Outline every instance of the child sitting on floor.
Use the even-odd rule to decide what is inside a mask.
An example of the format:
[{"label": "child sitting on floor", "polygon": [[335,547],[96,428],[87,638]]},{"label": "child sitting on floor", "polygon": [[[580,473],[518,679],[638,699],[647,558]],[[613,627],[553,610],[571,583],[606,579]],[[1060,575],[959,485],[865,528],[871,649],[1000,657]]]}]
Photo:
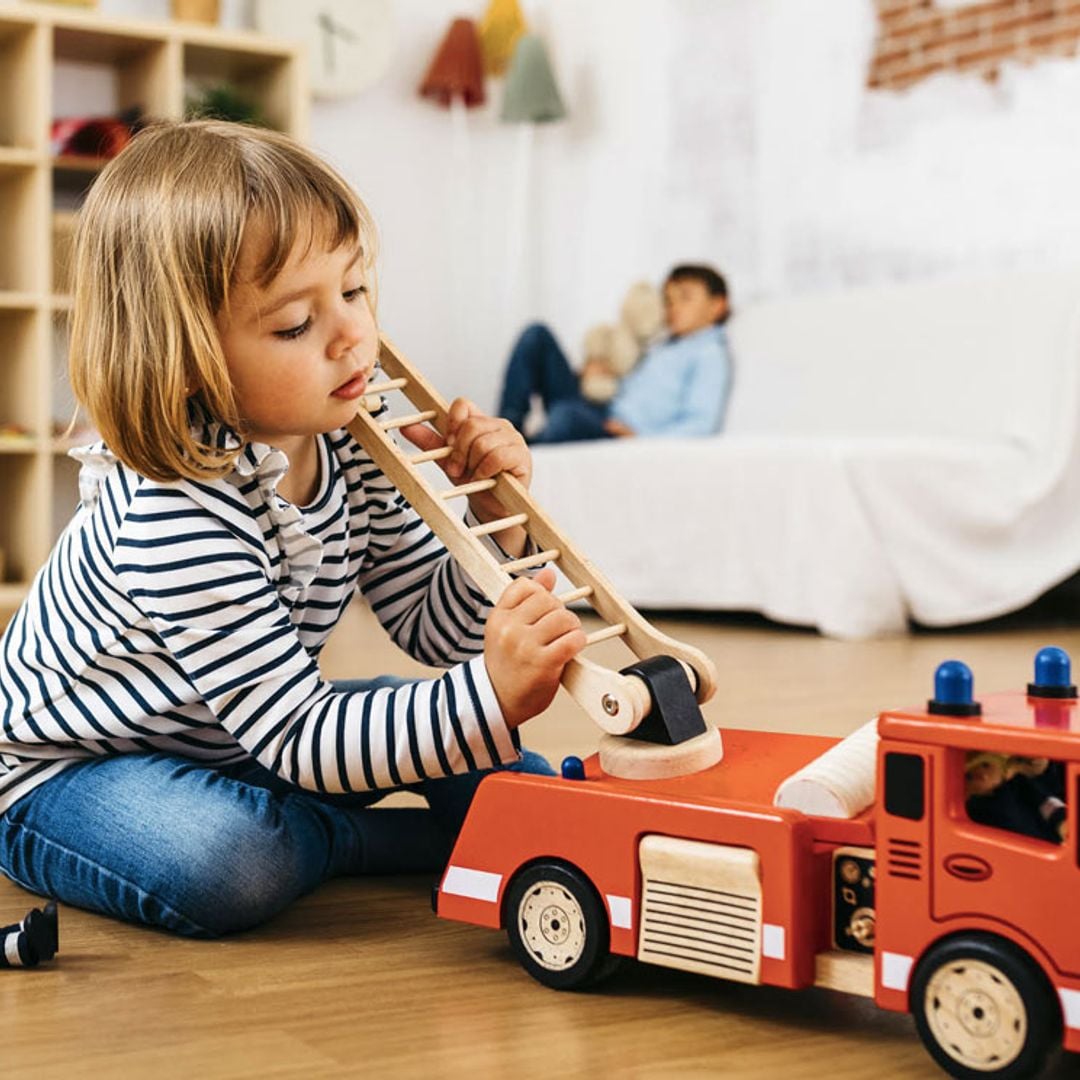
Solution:
[{"label": "child sitting on floor", "polygon": [[582,393],[580,382],[548,327],[537,324],[525,329],[511,353],[497,412],[522,432],[535,394],[542,400],[547,420],[543,429],[528,438],[534,444],[639,436],[705,436],[720,431],[731,383],[731,364],[724,325],[729,313],[727,286],[722,276],[709,266],[686,265],[673,268],[664,285],[664,319],[671,337],[651,348],[637,366],[622,380],[611,402],[592,401]]},{"label": "child sitting on floor", "polygon": [[[80,212],[70,364],[73,388],[104,441],[80,451],[80,506],[0,642],[0,871],[26,888],[87,909],[193,936],[213,936],[257,925],[333,875],[433,871],[442,867],[482,771],[505,766],[551,773],[542,757],[520,753],[516,728],[551,702],[565,665],[585,644],[579,620],[552,595],[553,571],[514,581],[494,608],[346,429],[375,372],[380,346],[372,301],[374,229],[365,206],[335,171],[289,138],[269,130],[205,121],[149,127],[105,167]],[[330,684],[319,673],[318,656],[332,630],[358,591],[399,646],[419,661],[448,669],[438,678],[409,682],[387,677]],[[509,472],[528,486],[532,461],[519,433],[459,398],[449,408],[445,472],[458,484]],[[407,785],[423,792],[431,809],[371,809],[382,794]],[[490,537],[495,558],[523,555],[528,537],[516,526]],[[468,496],[472,524],[505,516],[488,491]],[[424,451],[445,444],[433,429],[417,424],[402,431]]]}]

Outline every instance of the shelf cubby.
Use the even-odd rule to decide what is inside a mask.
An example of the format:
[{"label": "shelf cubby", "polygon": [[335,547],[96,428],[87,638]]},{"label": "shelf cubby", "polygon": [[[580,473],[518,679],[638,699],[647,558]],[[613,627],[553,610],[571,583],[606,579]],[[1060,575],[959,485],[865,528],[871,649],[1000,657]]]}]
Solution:
[{"label": "shelf cubby", "polygon": [[[52,435],[42,431],[42,392],[40,366],[36,361],[39,349],[41,312],[33,310],[10,307],[0,309],[0,341],[4,350],[0,355],[0,434],[12,424],[29,433],[36,442]],[[0,451],[14,440],[8,437],[0,440]]]},{"label": "shelf cubby", "polygon": [[5,509],[0,518],[0,625],[21,600],[28,585],[78,504],[78,464],[66,456],[69,447],[94,440],[84,425],[69,440],[63,434],[76,409],[67,377],[67,327],[73,300],[71,249],[76,211],[107,159],[82,155],[57,155],[50,132],[53,119],[112,116],[137,105],[146,118],[181,119],[190,90],[227,81],[259,109],[268,123],[301,139],[307,135],[307,109],[299,46],[255,34],[182,23],[109,18],[93,11],[29,2],[0,5],[0,503]]},{"label": "shelf cubby", "polygon": [[[36,572],[41,561],[40,554],[44,542],[42,513],[43,509],[39,501],[44,482],[41,474],[46,461],[40,454],[12,454],[0,453],[0,489],[5,500],[5,511],[0,517],[0,563],[0,583],[6,586],[27,585]],[[5,589],[5,595],[10,595],[13,590]]]},{"label": "shelf cubby", "polygon": [[79,464],[75,459],[68,457],[66,451],[54,455],[52,463],[52,488],[50,534],[50,543],[54,543],[70,521],[79,505]]},{"label": "shelf cubby", "polygon": [[42,285],[42,272],[46,257],[39,244],[40,224],[46,210],[47,190],[39,169],[28,166],[7,166],[0,169],[0,291],[39,292]]},{"label": "shelf cubby", "polygon": [[258,109],[266,123],[280,130],[289,130],[298,94],[298,72],[296,63],[289,55],[266,49],[239,49],[204,43],[189,42],[183,47],[182,70],[186,97],[190,97],[202,89],[226,82]]},{"label": "shelf cubby", "polygon": [[26,107],[28,98],[32,104],[38,97],[38,82],[41,73],[40,54],[44,38],[44,31],[36,22],[5,13],[0,18],[0,148],[41,151],[45,143],[46,134],[37,126],[38,109]]}]

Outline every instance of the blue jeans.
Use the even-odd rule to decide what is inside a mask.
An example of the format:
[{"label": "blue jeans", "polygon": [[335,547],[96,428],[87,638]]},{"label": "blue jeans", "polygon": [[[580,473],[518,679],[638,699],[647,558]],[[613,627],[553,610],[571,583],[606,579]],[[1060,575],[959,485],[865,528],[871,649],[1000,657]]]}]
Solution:
[{"label": "blue jeans", "polygon": [[[260,924],[329,878],[342,875],[437,872],[444,866],[484,771],[424,782],[411,787],[426,797],[429,808],[370,808],[386,791],[340,796],[314,794],[292,786],[252,760],[225,767],[208,767],[182,757],[161,753],[121,755],[87,761],[69,767],[25,796],[0,817],[0,870],[19,885],[78,907],[194,937],[214,937]],[[526,751],[513,770],[554,775],[544,758]],[[357,690],[400,684],[405,680],[384,678],[336,683],[336,689]]]},{"label": "blue jeans", "polygon": [[582,396],[577,375],[572,370],[557,341],[546,326],[534,323],[523,331],[513,349],[508,364],[497,412],[521,432],[535,394],[543,401],[546,417],[545,428],[528,439],[530,443],[554,443],[609,438],[603,424],[609,414],[609,406],[592,403]]}]

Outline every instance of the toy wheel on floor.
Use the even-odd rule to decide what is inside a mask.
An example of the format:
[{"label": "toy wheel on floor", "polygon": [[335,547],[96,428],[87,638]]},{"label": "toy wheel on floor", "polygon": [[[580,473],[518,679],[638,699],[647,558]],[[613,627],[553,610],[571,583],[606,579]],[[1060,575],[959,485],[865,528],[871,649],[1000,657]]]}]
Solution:
[{"label": "toy wheel on floor", "polygon": [[1061,1041],[1061,1017],[1059,1005],[1042,972],[1028,956],[1008,942],[988,935],[965,935],[947,940],[932,949],[918,966],[911,987],[911,1007],[922,1042],[941,1067],[952,1076],[969,1080],[1028,1078],[1038,1076]]},{"label": "toy wheel on floor", "polygon": [[606,977],[617,965],[617,958],[610,957],[608,921],[600,898],[591,884],[581,872],[563,863],[547,862],[527,867],[516,876],[508,889],[505,910],[505,922],[510,943],[526,971],[544,985],[558,990],[582,989]]}]

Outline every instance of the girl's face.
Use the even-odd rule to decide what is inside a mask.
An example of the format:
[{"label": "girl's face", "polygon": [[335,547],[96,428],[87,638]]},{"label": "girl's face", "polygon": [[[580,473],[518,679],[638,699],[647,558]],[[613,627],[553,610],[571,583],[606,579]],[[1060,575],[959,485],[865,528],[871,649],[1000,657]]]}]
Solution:
[{"label": "girl's face", "polygon": [[315,243],[305,254],[298,244],[274,282],[264,288],[254,283],[255,257],[262,251],[266,233],[253,224],[243,245],[229,317],[218,316],[220,338],[240,413],[250,429],[249,439],[281,446],[291,437],[310,436],[346,425],[355,415],[379,354],[378,334],[364,283],[359,248],[350,244],[325,252]]}]

